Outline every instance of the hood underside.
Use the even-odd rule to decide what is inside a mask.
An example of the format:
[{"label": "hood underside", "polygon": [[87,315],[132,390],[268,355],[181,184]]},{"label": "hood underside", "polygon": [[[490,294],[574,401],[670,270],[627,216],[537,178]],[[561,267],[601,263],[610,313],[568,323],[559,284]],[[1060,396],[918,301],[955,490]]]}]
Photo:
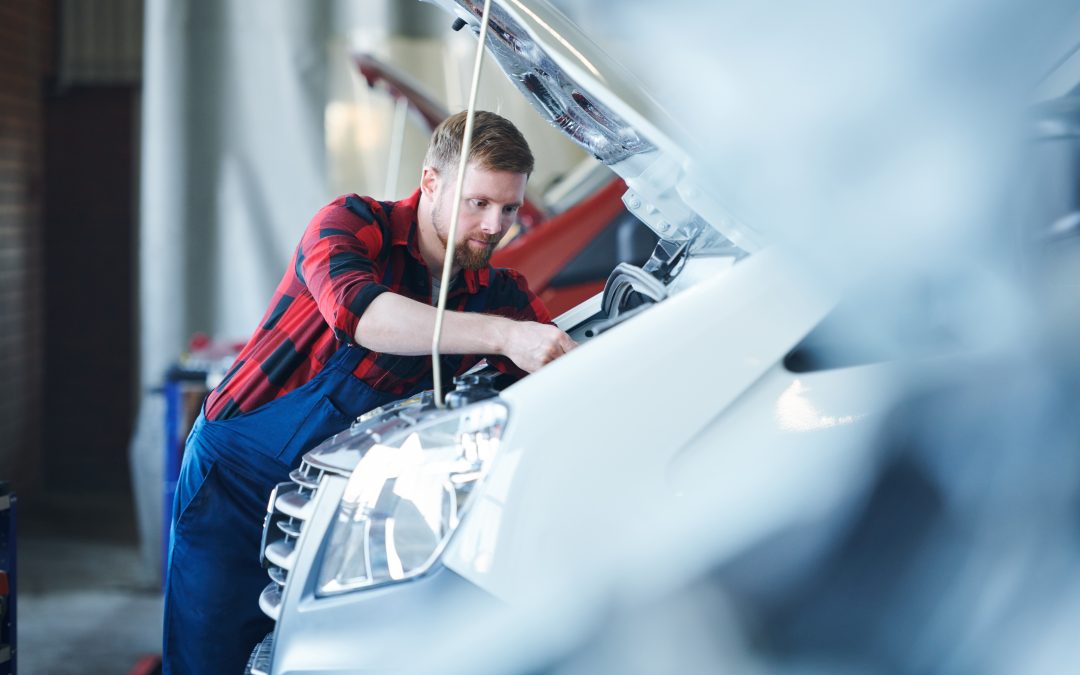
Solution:
[{"label": "hood underside", "polygon": [[[492,0],[486,44],[487,52],[542,117],[622,177],[629,188],[623,199],[627,208],[665,240],[679,242],[697,237],[710,226],[743,250],[753,253],[765,244],[764,238],[723,207],[686,148],[694,146],[630,73],[603,52],[560,12],[542,0]],[[483,2],[476,0],[429,0],[464,21],[478,35]]]}]

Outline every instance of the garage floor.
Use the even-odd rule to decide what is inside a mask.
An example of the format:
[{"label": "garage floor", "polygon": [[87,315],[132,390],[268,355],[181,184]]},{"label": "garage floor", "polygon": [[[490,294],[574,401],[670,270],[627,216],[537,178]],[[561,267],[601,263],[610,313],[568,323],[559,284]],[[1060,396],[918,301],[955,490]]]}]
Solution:
[{"label": "garage floor", "polygon": [[112,497],[47,498],[32,502],[20,499],[18,507],[18,672],[52,675],[95,673],[127,675],[143,657],[160,654],[162,600],[159,586],[141,560],[136,538],[133,511],[128,495]]}]

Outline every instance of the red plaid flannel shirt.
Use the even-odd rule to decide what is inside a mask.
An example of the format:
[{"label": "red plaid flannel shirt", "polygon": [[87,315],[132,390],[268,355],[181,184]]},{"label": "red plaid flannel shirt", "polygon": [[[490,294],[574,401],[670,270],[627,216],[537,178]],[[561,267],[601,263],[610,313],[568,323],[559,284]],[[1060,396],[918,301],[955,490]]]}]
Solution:
[{"label": "red plaid flannel shirt", "polygon": [[[431,273],[419,252],[416,215],[420,190],[400,202],[382,202],[354,195],[341,196],[320,210],[310,222],[260,324],[220,384],[210,393],[205,404],[205,416],[212,420],[227,419],[252,410],[299,387],[315,376],[338,348],[355,343],[354,336],[359,318],[377,295],[389,291],[429,304],[431,300]],[[476,271],[464,270],[456,278],[448,294],[447,309],[462,311],[469,296],[488,287],[485,312],[520,320],[551,322],[551,318],[541,301],[530,290],[524,277],[514,270],[487,268]],[[367,353],[352,373],[376,390],[404,395],[416,389],[431,373],[431,355],[410,357],[371,352]],[[461,374],[482,358],[482,354],[463,357],[454,374]],[[505,359],[492,357],[491,362],[505,372],[524,374]]]}]

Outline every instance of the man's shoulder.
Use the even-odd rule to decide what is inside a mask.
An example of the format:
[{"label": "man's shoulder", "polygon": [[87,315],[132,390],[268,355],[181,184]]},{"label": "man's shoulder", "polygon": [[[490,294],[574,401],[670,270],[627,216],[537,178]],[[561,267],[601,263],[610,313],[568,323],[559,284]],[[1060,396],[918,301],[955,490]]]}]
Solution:
[{"label": "man's shoulder", "polygon": [[338,197],[322,207],[314,216],[308,226],[308,231],[318,231],[324,236],[328,234],[350,234],[356,236],[370,236],[374,234],[380,235],[384,239],[388,237],[390,228],[389,214],[394,203],[384,203],[369,197],[352,194],[346,194]]},{"label": "man's shoulder", "polygon": [[316,217],[320,218],[336,218],[348,220],[356,220],[361,224],[376,224],[381,218],[385,218],[384,209],[384,204],[370,197],[352,193],[339,196],[321,208]]},{"label": "man's shoulder", "polygon": [[403,240],[408,238],[410,231],[409,225],[415,218],[418,198],[418,194],[396,201],[383,201],[367,196],[352,193],[339,196],[321,208],[312,221],[312,227],[320,227],[327,223],[356,231],[368,228],[378,228],[385,239]]}]

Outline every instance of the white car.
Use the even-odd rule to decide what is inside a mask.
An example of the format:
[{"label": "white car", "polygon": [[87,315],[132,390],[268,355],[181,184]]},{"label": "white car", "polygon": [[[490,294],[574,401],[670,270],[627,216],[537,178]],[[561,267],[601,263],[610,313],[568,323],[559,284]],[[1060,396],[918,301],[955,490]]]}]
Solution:
[{"label": "white car", "polygon": [[[508,387],[484,369],[462,379],[444,409],[435,408],[429,394],[372,411],[312,451],[271,498],[264,534],[268,584],[259,603],[278,626],[253,652],[248,670],[255,673],[309,673],[393,670],[444,626],[467,620],[460,609],[486,605],[524,608],[599,572],[685,577],[724,550],[736,551],[770,535],[776,522],[811,521],[858,497],[861,480],[879,459],[870,442],[897,388],[911,372],[896,355],[829,349],[848,301],[819,286],[794,255],[726,209],[675,126],[639,86],[563,16],[541,0],[494,0],[487,51],[542,115],[626,180],[625,206],[661,238],[650,260],[640,268],[624,264],[613,270],[604,292],[561,316],[556,322],[582,345],[546,368]],[[482,2],[439,0],[457,18],[477,32]],[[722,521],[727,529],[711,531],[700,551],[665,547]],[[949,344],[908,344],[922,360],[949,349]],[[619,564],[634,547],[651,550],[631,571]]]}]

